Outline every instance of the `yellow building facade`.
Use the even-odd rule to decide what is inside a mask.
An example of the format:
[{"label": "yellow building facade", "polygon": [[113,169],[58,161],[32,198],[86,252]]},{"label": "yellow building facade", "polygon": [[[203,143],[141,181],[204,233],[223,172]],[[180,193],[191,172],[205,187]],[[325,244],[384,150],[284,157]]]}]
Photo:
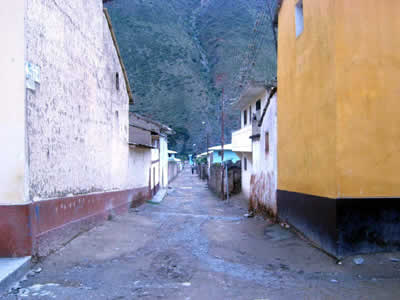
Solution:
[{"label": "yellow building facade", "polygon": [[330,253],[339,256],[349,253],[378,251],[397,248],[400,244],[398,219],[400,215],[400,101],[400,18],[396,15],[400,10],[400,1],[380,0],[284,0],[279,2],[278,25],[278,213]]}]

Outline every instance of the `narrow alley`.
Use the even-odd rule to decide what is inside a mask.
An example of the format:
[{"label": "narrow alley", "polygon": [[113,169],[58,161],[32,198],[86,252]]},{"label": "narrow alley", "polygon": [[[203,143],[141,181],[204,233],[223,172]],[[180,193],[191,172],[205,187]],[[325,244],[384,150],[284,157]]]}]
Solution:
[{"label": "narrow alley", "polygon": [[205,182],[200,180],[187,167],[171,185],[167,196],[161,204],[145,204],[124,215],[110,218],[108,222],[80,235],[60,250],[45,258],[36,265],[18,288],[4,295],[4,299],[136,299],[336,299],[400,299],[400,263],[393,258],[400,258],[400,253],[391,253],[363,256],[364,264],[356,265],[353,257],[349,257],[340,264],[319,250],[311,246],[291,231],[260,217],[250,218],[243,217],[247,211],[244,203],[237,197],[228,202],[219,200],[207,188]]}]

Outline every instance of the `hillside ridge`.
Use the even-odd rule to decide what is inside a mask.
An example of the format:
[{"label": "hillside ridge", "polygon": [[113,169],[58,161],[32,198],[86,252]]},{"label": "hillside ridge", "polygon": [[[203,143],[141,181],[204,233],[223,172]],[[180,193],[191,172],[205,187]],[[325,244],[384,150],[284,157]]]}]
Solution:
[{"label": "hillside ridge", "polygon": [[[210,145],[220,144],[220,97],[222,87],[229,90],[234,74],[238,74],[240,67],[240,56],[244,54],[251,40],[253,27],[265,1],[261,0],[239,0],[235,1],[215,0],[187,0],[183,2],[178,0],[161,1],[129,0],[115,0],[105,4],[109,11],[134,93],[135,103],[131,110],[153,118],[175,129],[177,134],[170,138],[170,148],[182,152],[205,152],[207,131],[210,137]],[[276,57],[268,43],[272,38],[272,34],[267,31],[267,46],[262,49],[253,72],[253,77],[262,79],[269,76],[275,76],[275,71]],[[231,131],[237,129],[239,124],[239,114],[234,108],[227,106],[226,118],[225,140],[229,143]],[[216,78],[225,78],[219,83]]]}]

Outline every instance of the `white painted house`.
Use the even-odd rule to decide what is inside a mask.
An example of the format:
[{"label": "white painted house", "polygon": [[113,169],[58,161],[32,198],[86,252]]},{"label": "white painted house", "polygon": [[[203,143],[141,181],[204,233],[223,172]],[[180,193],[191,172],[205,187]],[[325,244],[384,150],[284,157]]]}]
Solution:
[{"label": "white painted house", "polygon": [[148,183],[151,195],[155,195],[160,188],[168,188],[168,163],[169,159],[168,146],[168,135],[172,134],[173,130],[167,126],[148,118],[135,113],[130,113],[130,131],[129,144],[131,149],[143,153],[142,167],[138,169],[137,177],[141,178],[142,184]]},{"label": "white painted house", "polygon": [[244,90],[237,104],[241,112],[241,129],[232,133],[232,150],[238,154],[241,159],[242,171],[242,193],[249,202],[249,210],[266,212],[272,215],[276,215],[277,211],[276,202],[277,176],[277,106],[276,88],[260,82],[251,82],[248,88]]}]

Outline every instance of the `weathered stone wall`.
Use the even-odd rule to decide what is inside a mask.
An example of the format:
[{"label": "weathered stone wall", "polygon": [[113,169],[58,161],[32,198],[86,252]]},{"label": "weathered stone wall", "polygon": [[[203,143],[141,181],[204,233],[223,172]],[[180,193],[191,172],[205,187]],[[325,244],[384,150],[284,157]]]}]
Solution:
[{"label": "weathered stone wall", "polygon": [[208,165],[204,163],[202,164],[201,164],[197,166],[198,170],[197,172],[201,180],[205,180],[208,179]]},{"label": "weathered stone wall", "polygon": [[[66,1],[62,0],[26,0],[27,9],[25,26],[26,46],[26,60],[41,67],[41,82],[36,87],[36,91],[28,91],[26,100],[29,172],[29,194],[31,199],[37,200],[63,196],[71,194],[83,194],[93,192],[126,189],[148,183],[147,178],[142,184],[143,178],[137,179],[138,170],[131,170],[136,151],[130,151],[128,145],[128,98],[121,68],[106,20],[104,16],[102,0],[89,1],[83,0]],[[116,83],[116,73],[119,73],[119,89]]]},{"label": "weathered stone wall", "polygon": [[217,197],[222,197],[221,190],[222,173],[220,164],[212,164],[209,172],[210,173],[208,182],[208,186],[211,191],[212,191],[219,196]]},{"label": "weathered stone wall", "polygon": [[[214,193],[218,195],[218,197],[222,198],[226,198],[226,187],[224,187],[224,197],[222,191],[222,166],[219,164],[212,164],[209,171],[210,175],[208,181],[208,186]],[[236,164],[232,164],[228,165],[228,178],[229,182],[228,183],[230,196],[232,194],[237,194],[242,191],[241,182],[241,163],[237,162]]]}]

